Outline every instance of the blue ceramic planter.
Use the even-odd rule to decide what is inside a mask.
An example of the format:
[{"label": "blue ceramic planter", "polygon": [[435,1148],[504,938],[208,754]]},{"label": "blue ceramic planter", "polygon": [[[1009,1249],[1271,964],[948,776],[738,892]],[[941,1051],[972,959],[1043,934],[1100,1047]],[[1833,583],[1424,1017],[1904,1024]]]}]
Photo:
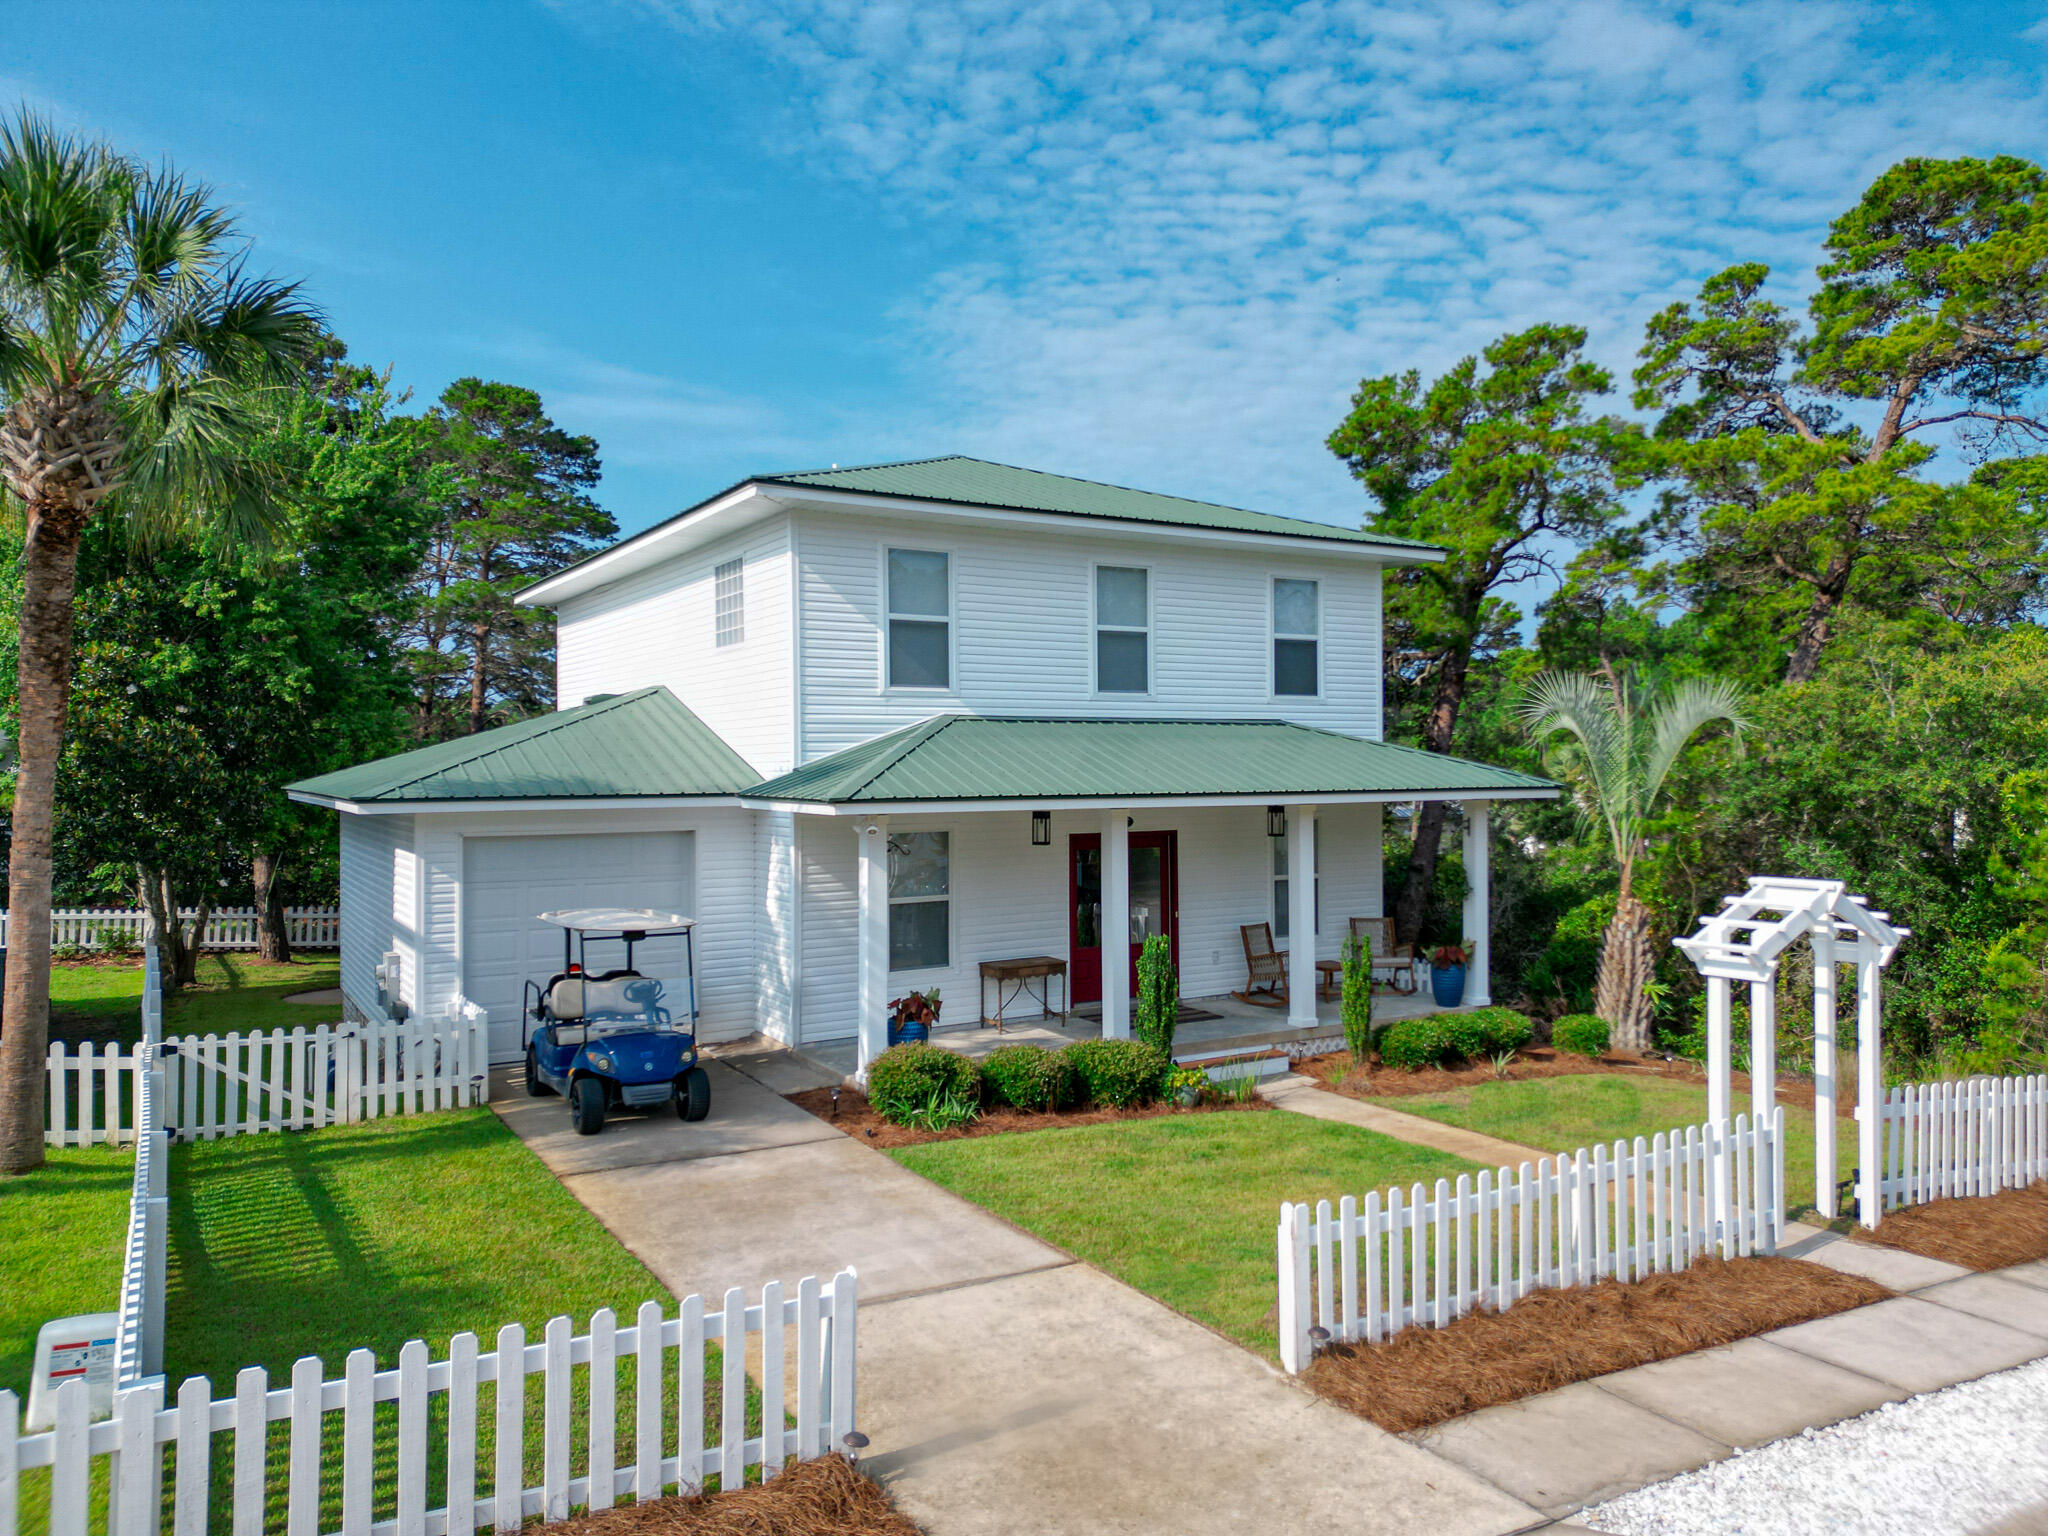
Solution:
[{"label": "blue ceramic planter", "polygon": [[930,1033],[929,1026],[921,1022],[912,1022],[898,1027],[892,1023],[888,1029],[887,1040],[888,1045],[893,1046],[904,1043],[924,1043],[929,1041]]},{"label": "blue ceramic planter", "polygon": [[1434,1000],[1440,1008],[1452,1008],[1462,1003],[1465,988],[1467,967],[1463,965],[1433,967],[1431,978]]}]

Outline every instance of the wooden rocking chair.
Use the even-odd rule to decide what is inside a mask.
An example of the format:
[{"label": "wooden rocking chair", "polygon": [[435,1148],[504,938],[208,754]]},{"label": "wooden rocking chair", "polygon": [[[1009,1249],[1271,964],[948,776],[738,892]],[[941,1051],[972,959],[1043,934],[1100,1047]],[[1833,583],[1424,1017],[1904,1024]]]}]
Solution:
[{"label": "wooden rocking chair", "polygon": [[1277,1008],[1288,1006],[1287,951],[1275,949],[1269,922],[1241,925],[1240,932],[1247,964],[1247,980],[1244,990],[1231,994],[1239,1000],[1253,1005]]},{"label": "wooden rocking chair", "polygon": [[1349,921],[1351,936],[1366,941],[1375,981],[1385,972],[1387,985],[1398,994],[1414,994],[1419,988],[1417,969],[1418,959],[1414,944],[1400,944],[1395,941],[1395,931],[1392,919],[1352,917]]}]

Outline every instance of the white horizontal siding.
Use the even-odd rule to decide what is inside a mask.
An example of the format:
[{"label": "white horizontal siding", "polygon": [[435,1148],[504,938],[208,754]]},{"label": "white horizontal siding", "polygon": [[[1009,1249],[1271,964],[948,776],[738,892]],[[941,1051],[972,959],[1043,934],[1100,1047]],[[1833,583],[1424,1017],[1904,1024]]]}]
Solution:
[{"label": "white horizontal siding", "polygon": [[[1028,812],[890,817],[889,831],[944,830],[950,834],[951,964],[944,970],[891,974],[890,995],[938,986],[943,992],[943,1023],[971,1023],[978,1017],[979,962],[1042,953],[1070,960],[1069,836],[1102,832],[1102,813],[1054,812],[1052,846],[1031,847]],[[1178,833],[1181,990],[1188,997],[1215,995],[1241,988],[1245,978],[1239,926],[1272,918],[1272,849],[1262,808],[1203,808],[1133,813],[1136,832],[1170,830]],[[799,818],[802,871],[802,1037],[806,1042],[845,1037],[855,1033],[857,887],[854,819]],[[1318,818],[1324,891],[1317,955],[1338,959],[1350,917],[1380,914],[1380,824],[1377,806],[1327,807]]]},{"label": "white horizontal siding", "polygon": [[[796,518],[801,622],[800,754],[808,761],[936,713],[951,712],[1140,718],[1281,718],[1377,739],[1381,728],[1380,568],[1369,563],[1056,532],[1033,533],[806,513]],[[882,688],[883,560],[891,547],[944,550],[952,556],[954,685],[945,691]],[[1141,565],[1151,570],[1153,690],[1148,697],[1094,692],[1093,573],[1097,564]],[[1270,593],[1276,576],[1317,579],[1322,609],[1321,699],[1275,698],[1271,693]]]},{"label": "white horizontal siding", "polygon": [[461,893],[464,838],[679,831],[694,831],[695,963],[700,992],[700,1037],[708,1042],[739,1038],[757,1029],[757,923],[762,909],[756,812],[709,807],[697,810],[422,813],[413,819],[426,888],[422,922],[420,1010],[429,1017],[452,1006],[462,984]]},{"label": "white horizontal siding", "polygon": [[[792,653],[792,561],[789,518],[778,515],[731,537],[707,544],[658,567],[563,601],[557,618],[557,690],[562,706],[577,705],[590,695],[665,685],[765,777],[793,767],[794,663]],[[724,647],[714,645],[714,569],[735,558],[744,559],[743,643]]]},{"label": "white horizontal siding", "polygon": [[413,817],[405,816],[367,816],[343,813],[339,823],[340,895],[340,975],[343,994],[361,1013],[374,1016],[378,994],[374,972],[386,952],[396,950],[404,957],[404,993],[409,1000],[417,994],[418,949]]}]

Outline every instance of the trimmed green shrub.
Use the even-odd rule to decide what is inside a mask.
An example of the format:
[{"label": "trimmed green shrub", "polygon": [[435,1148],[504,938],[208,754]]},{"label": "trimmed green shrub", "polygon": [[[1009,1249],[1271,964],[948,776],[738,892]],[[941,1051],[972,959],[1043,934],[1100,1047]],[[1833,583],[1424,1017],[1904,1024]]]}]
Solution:
[{"label": "trimmed green shrub", "polygon": [[1609,1042],[1609,1024],[1594,1014],[1575,1014],[1558,1018],[1552,1025],[1552,1042],[1559,1050],[1576,1054],[1596,1057],[1605,1053]]},{"label": "trimmed green shrub", "polygon": [[1343,965],[1340,1015],[1348,1050],[1355,1062],[1364,1062],[1370,1052],[1375,1032],[1373,1026],[1374,1002],[1372,987],[1372,962],[1369,940],[1354,934],[1345,941],[1342,955]]},{"label": "trimmed green shrub", "polygon": [[1446,1050],[1441,1060],[1477,1060],[1489,1054],[1489,1033],[1486,1021],[1473,1012],[1441,1015],[1436,1021],[1440,1027]]},{"label": "trimmed green shrub", "polygon": [[1414,1070],[1439,1062],[1452,1052],[1450,1037],[1444,1026],[1444,1016],[1400,1020],[1388,1027],[1381,1037],[1379,1047],[1381,1060],[1386,1066]]},{"label": "trimmed green shrub", "polygon": [[983,1082],[991,1099],[1028,1112],[1049,1112],[1072,1102],[1075,1096],[1073,1066],[1061,1053],[1050,1052],[1036,1045],[1022,1044],[999,1047],[984,1059],[981,1066]]},{"label": "trimmed green shrub", "polygon": [[1179,984],[1173,961],[1171,940],[1164,933],[1154,933],[1145,940],[1136,965],[1138,988],[1133,1026],[1134,1036],[1169,1058],[1179,1017]]},{"label": "trimmed green shrub", "polygon": [[867,1094],[870,1105],[887,1120],[908,1125],[912,1116],[929,1110],[933,1105],[949,1101],[965,1101],[979,1106],[981,1074],[974,1062],[963,1054],[925,1043],[906,1043],[888,1049],[870,1065]]},{"label": "trimmed green shrub", "polygon": [[1534,1035],[1534,1024],[1528,1016],[1509,1008],[1497,1005],[1474,1010],[1465,1017],[1478,1022],[1483,1030],[1483,1043],[1480,1054],[1490,1057],[1500,1052],[1518,1050],[1529,1044]]},{"label": "trimmed green shrub", "polygon": [[1144,1104],[1158,1098],[1172,1065],[1169,1058],[1149,1045],[1133,1040],[1096,1039],[1074,1042],[1060,1052],[1074,1072],[1081,1101],[1109,1108],[1121,1108]]}]

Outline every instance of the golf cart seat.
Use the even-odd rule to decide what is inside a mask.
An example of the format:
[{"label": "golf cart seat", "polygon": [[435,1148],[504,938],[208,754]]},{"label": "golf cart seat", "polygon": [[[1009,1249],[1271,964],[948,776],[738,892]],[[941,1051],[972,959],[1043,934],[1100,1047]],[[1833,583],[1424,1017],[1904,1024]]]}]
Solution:
[{"label": "golf cart seat", "polygon": [[666,1018],[660,1006],[664,992],[662,981],[630,972],[614,972],[601,976],[569,975],[556,978],[549,987],[546,1002],[547,1013],[555,1020],[565,1022]]}]

